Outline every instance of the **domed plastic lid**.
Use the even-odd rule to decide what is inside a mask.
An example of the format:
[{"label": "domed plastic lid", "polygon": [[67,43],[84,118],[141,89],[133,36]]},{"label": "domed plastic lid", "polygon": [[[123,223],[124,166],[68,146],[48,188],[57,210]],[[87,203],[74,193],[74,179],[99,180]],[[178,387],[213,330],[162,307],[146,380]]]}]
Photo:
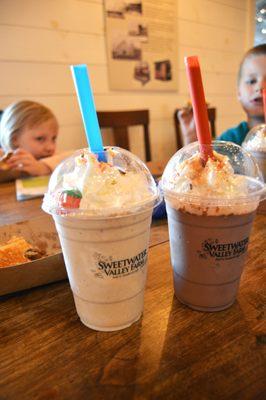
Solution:
[{"label": "domed plastic lid", "polygon": [[245,149],[249,151],[253,151],[257,152],[257,151],[266,153],[266,124],[262,124],[257,126],[256,126],[249,131],[242,145]]},{"label": "domed plastic lid", "polygon": [[255,210],[259,202],[265,196],[265,186],[263,182],[262,176],[257,164],[253,158],[249,153],[239,146],[230,142],[213,141],[211,146],[213,151],[213,158],[209,158],[205,165],[200,156],[200,148],[198,142],[193,143],[181,149],[170,159],[162,176],[161,185],[166,200],[171,202],[174,207],[193,213],[199,214],[216,215],[241,214]]},{"label": "domed plastic lid", "polygon": [[58,166],[52,174],[49,184],[48,191],[45,195],[42,207],[44,211],[53,214],[79,216],[89,216],[90,218],[102,216],[117,216],[141,212],[146,209],[153,208],[159,201],[159,191],[153,178],[150,172],[143,162],[129,151],[116,147],[105,147],[105,155],[107,162],[100,162],[95,154],[91,153],[88,148],[82,149],[77,151]]}]

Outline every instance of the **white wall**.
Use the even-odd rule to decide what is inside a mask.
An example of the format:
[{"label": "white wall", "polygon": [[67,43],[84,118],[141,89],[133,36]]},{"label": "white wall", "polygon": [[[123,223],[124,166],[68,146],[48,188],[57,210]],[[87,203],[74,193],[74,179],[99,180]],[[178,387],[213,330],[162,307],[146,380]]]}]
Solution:
[{"label": "white wall", "polygon": [[[173,119],[173,110],[185,104],[189,99],[188,90],[183,61],[184,55],[198,55],[200,59],[207,101],[217,108],[218,115],[217,126],[218,133],[242,120],[244,116],[236,99],[236,75],[240,59],[247,46],[249,24],[251,11],[249,6],[250,0],[178,0],[178,31],[178,63],[179,84],[176,92],[158,93],[150,93],[122,91],[110,91],[108,83],[106,53],[104,31],[104,15],[103,0],[0,0],[0,34],[1,40],[0,63],[0,109],[19,99],[30,99],[42,102],[53,109],[60,123],[59,150],[85,146],[85,140],[79,111],[69,68],[70,64],[87,63],[90,71],[97,110],[115,110],[149,108],[151,115],[150,127],[153,159],[167,158],[175,152],[175,137]],[[142,136],[138,131],[132,149],[141,156],[143,155]]]}]

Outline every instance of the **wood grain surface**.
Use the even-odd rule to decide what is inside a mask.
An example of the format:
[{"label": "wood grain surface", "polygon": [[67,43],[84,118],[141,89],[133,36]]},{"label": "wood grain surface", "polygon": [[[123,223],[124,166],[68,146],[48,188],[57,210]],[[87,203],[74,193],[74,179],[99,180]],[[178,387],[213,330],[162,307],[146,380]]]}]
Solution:
[{"label": "wood grain surface", "polygon": [[16,199],[16,192],[14,183],[2,183],[0,186],[0,225],[11,224],[33,218],[39,217],[44,215],[45,213],[41,210],[42,198],[38,198],[25,201],[18,202]]},{"label": "wood grain surface", "polygon": [[227,310],[216,313],[204,313],[191,310],[177,301],[174,297],[166,225],[158,224],[152,228],[155,237],[162,237],[162,241],[154,241],[149,252],[149,269],[145,297],[144,313],[142,319],[125,330],[110,333],[96,332],[84,326],[77,316],[68,282],[56,283],[16,294],[3,297],[0,304],[0,400],[27,399],[141,399],[203,399],[233,399],[264,399],[266,394],[265,371],[265,250],[263,246],[265,235],[265,215],[256,217],[251,237],[245,271],[242,278],[237,301]]}]

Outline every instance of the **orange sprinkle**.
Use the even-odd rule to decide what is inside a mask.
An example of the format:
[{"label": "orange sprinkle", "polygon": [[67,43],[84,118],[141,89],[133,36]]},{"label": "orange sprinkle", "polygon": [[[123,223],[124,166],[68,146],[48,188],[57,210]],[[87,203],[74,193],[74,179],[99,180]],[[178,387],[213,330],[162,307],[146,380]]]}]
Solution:
[{"label": "orange sprinkle", "polygon": [[101,172],[103,172],[110,167],[111,167],[111,164],[104,162],[99,162],[99,168]]}]

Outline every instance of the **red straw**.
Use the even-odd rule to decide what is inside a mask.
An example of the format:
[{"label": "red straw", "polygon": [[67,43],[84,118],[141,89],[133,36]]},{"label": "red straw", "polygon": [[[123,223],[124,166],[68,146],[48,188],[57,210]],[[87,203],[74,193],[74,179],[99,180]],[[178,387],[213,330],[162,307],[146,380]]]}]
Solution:
[{"label": "red straw", "polygon": [[189,85],[192,102],[193,112],[196,128],[197,137],[200,145],[201,158],[206,162],[208,158],[213,156],[211,145],[212,140],[211,135],[209,124],[206,104],[201,74],[199,62],[197,56],[193,56],[189,57],[185,57],[185,61],[186,69]]},{"label": "red straw", "polygon": [[263,96],[263,100],[264,116],[264,120],[266,124],[266,87],[264,87],[262,91]]}]

